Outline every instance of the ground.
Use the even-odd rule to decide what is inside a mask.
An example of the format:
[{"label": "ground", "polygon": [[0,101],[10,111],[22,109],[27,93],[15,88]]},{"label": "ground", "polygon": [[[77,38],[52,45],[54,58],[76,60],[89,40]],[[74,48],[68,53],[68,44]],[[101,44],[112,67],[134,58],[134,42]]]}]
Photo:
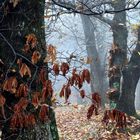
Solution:
[{"label": "ground", "polygon": [[100,114],[96,116],[94,114],[90,120],[88,120],[86,116],[88,107],[86,106],[78,105],[80,106],[74,105],[68,105],[70,106],[60,107],[59,107],[55,109],[57,122],[60,138],[60,140],[140,140],[140,121],[132,117],[127,120],[127,128],[123,129],[117,129],[113,127],[116,125],[111,124],[107,126],[104,125],[101,121],[103,117],[103,112],[104,112],[101,108],[100,110]]}]

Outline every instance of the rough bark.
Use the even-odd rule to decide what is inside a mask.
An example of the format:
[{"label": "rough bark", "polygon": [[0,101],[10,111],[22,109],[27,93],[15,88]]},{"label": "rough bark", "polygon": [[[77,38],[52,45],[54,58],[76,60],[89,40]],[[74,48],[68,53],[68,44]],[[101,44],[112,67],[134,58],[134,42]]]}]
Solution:
[{"label": "rough bark", "polygon": [[140,52],[140,29],[138,29],[138,39],[137,44],[135,50],[134,50],[132,55],[130,61],[126,67],[125,66],[122,72],[123,74],[123,78],[122,89],[121,94],[118,106],[118,110],[119,109],[125,112],[130,115],[134,115],[136,114],[135,105],[135,95],[136,87],[140,78],[140,56],[138,52]]},{"label": "rough bark", "polygon": [[[131,67],[130,66],[133,56],[132,57],[128,66],[130,67],[125,66],[127,65],[127,41],[128,33],[126,25],[126,13],[124,10],[123,12],[117,13],[114,14],[113,20],[110,20],[100,16],[97,16],[97,18],[110,25],[113,33],[113,46],[111,50],[110,50],[109,69],[109,85],[110,89],[116,89],[115,94],[109,94],[112,96],[109,98],[117,104],[117,108],[129,114],[135,114],[135,106],[134,104],[135,98],[134,96],[137,83],[139,78],[138,74],[134,74],[135,72],[139,72],[137,70]],[[126,4],[126,0],[118,0],[111,3],[112,7],[116,10],[125,8]],[[133,82],[133,83],[131,82],[132,80]],[[123,78],[123,83],[122,81]]]},{"label": "rough bark", "polygon": [[[45,42],[45,31],[40,27],[44,26],[44,21],[42,17],[43,17],[44,13],[44,6],[45,2],[44,0],[40,1],[33,0],[31,1],[25,0],[19,2],[16,7],[13,7],[13,3],[9,3],[9,1],[4,1],[0,2],[1,11],[0,12],[1,21],[0,22],[0,32],[3,37],[1,35],[0,40],[1,40],[0,45],[0,56],[4,61],[5,59],[6,66],[5,70],[7,71],[7,70],[13,62],[14,67],[13,59],[14,61],[14,55],[12,51],[9,46],[9,44],[13,46],[14,50],[19,54],[24,55],[22,51],[21,50],[23,47],[25,43],[25,36],[31,33],[34,33],[38,39],[39,44],[37,44],[45,58],[46,53]],[[44,124],[40,122],[37,123],[36,126],[29,131],[28,129],[21,129],[16,132],[18,133],[15,133],[11,132],[9,125],[9,121],[6,121],[2,130],[3,139],[6,138],[10,140],[21,139],[38,140],[38,139],[53,140],[59,140],[58,136],[57,127],[56,125],[54,113],[52,109],[50,109],[50,115],[51,121],[47,123]],[[8,93],[5,96],[8,105],[11,106],[16,103],[20,99],[13,97],[15,96]],[[11,116],[12,112],[5,108],[6,110],[7,116]],[[34,88],[38,88],[33,83],[30,90],[34,90]],[[35,71],[34,67],[30,66],[32,67],[32,71],[35,72]],[[25,56],[27,59],[31,56]],[[40,67],[41,63],[37,65]],[[50,102],[50,99],[48,99],[48,102]],[[42,135],[44,138],[42,139]]]},{"label": "rough bark", "polygon": [[[113,24],[111,26],[113,34],[113,46],[111,51],[110,49],[110,56],[111,58],[109,68],[110,71],[109,72],[110,77],[109,78],[109,84],[110,88],[114,88],[114,85],[118,84],[119,86],[118,85],[117,89],[120,90],[121,71],[126,62],[127,56],[127,40],[128,34],[126,26],[126,13],[125,11],[120,13],[115,13],[115,14],[112,21]],[[114,9],[125,8],[125,0],[121,1],[122,0],[115,1],[113,5]],[[118,72],[117,72],[113,74],[112,73],[111,69],[115,68],[114,67],[118,68]],[[116,101],[119,99],[115,99]],[[115,50],[116,48],[116,52]],[[119,95],[118,96],[119,98]]]}]

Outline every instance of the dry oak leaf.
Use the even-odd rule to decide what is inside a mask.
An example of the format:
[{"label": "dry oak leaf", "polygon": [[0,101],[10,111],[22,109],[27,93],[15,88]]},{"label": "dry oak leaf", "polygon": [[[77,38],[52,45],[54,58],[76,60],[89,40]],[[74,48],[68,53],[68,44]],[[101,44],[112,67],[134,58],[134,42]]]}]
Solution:
[{"label": "dry oak leaf", "polygon": [[46,81],[47,73],[46,74],[46,70],[43,66],[43,69],[42,67],[39,73],[39,81],[41,81],[43,85]]},{"label": "dry oak leaf", "polygon": [[21,76],[22,77],[26,75],[30,75],[28,76],[31,77],[31,72],[29,67],[24,63],[22,63],[21,67],[19,71],[19,72]]},{"label": "dry oak leaf", "polygon": [[4,81],[3,86],[3,90],[8,91],[12,93],[16,93],[16,89],[18,84],[16,77],[12,77],[8,78],[8,79]]},{"label": "dry oak leaf", "polygon": [[35,92],[32,97],[32,103],[36,109],[37,107],[38,109],[39,104],[40,104],[39,100],[40,94],[40,92]]},{"label": "dry oak leaf", "polygon": [[5,100],[6,100],[3,95],[0,94],[0,106],[3,106],[5,104]]},{"label": "dry oak leaf", "polygon": [[55,75],[59,75],[59,70],[60,72],[59,68],[59,64],[54,64],[53,66],[53,70],[55,74]]},{"label": "dry oak leaf", "polygon": [[28,92],[28,85],[26,84],[22,84],[24,83],[20,84],[20,85],[17,91],[16,96],[18,97],[22,97],[20,96],[26,97]]},{"label": "dry oak leaf", "polygon": [[39,60],[41,57],[41,55],[39,51],[34,51],[32,57],[31,61],[32,61],[33,64],[36,64]]},{"label": "dry oak leaf", "polygon": [[44,58],[44,63],[45,63],[49,62],[54,63],[54,62],[56,59],[56,47],[54,47],[54,46],[50,44],[50,45],[47,46],[47,55],[45,59]]},{"label": "dry oak leaf", "polygon": [[81,80],[84,82],[85,81],[87,81],[87,83],[90,83],[90,73],[88,69],[84,69],[82,72],[81,76]]},{"label": "dry oak leaf", "polygon": [[64,62],[62,63],[60,68],[63,74],[64,77],[66,74],[69,70],[69,64]]},{"label": "dry oak leaf", "polygon": [[62,89],[61,90],[59,95],[60,97],[64,97],[65,93],[65,89],[66,85],[63,85]]},{"label": "dry oak leaf", "polygon": [[40,120],[43,121],[43,122],[48,120],[48,115],[47,117],[48,113],[48,106],[46,104],[42,104],[40,109],[39,116]]},{"label": "dry oak leaf", "polygon": [[6,100],[3,95],[0,94],[0,101],[1,113],[4,119],[6,119],[5,113],[4,106]]},{"label": "dry oak leaf", "polygon": [[15,104],[14,108],[14,112],[18,112],[17,113],[22,111],[25,110],[29,103],[29,102],[26,98],[22,97],[17,104]]},{"label": "dry oak leaf", "polygon": [[36,34],[30,34],[25,37],[26,39],[27,37],[26,44],[30,45],[28,44],[31,44],[31,48],[35,48],[37,44],[37,39],[35,35]]},{"label": "dry oak leaf", "polygon": [[29,44],[25,44],[22,50],[26,53],[30,50],[30,48]]},{"label": "dry oak leaf", "polygon": [[85,90],[80,90],[80,95],[83,99],[85,96]]}]

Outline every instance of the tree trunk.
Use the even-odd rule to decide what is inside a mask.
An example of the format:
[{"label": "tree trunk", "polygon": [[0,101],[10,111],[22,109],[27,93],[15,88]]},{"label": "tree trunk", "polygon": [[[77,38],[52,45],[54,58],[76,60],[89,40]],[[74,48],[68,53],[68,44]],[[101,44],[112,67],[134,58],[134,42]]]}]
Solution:
[{"label": "tree trunk", "polygon": [[[2,7],[1,11],[0,16],[2,19],[0,22],[0,29],[1,33],[0,40],[1,38],[0,49],[0,56],[4,61],[5,59],[6,66],[5,70],[7,71],[12,66],[16,67],[15,66],[14,56],[13,52],[10,48],[10,44],[18,54],[24,55],[22,51],[22,49],[25,43],[25,36],[29,34],[34,33],[36,36],[39,42],[38,47],[42,53],[42,57],[46,56],[45,30],[40,27],[44,26],[44,19],[43,21],[44,12],[45,0],[39,1],[34,0],[30,1],[26,0],[23,1],[19,1],[19,2],[14,8],[13,4],[6,1],[4,3],[0,2],[0,7]],[[55,116],[54,112],[51,108],[49,112],[50,120],[51,118],[50,122],[44,124],[40,122],[37,123],[35,127],[30,130],[28,129],[20,129],[16,134],[10,130],[9,121],[6,121],[2,130],[3,139],[7,138],[7,140],[23,139],[30,140],[57,140],[59,139],[55,120]],[[7,96],[6,94],[4,95],[7,100],[6,101],[9,106],[11,106],[15,104],[19,99],[14,97],[14,95],[7,93]],[[11,111],[8,110],[10,109],[5,108],[5,111],[8,116],[11,116]],[[31,92],[35,90],[34,87],[38,88],[40,88],[33,85],[35,84],[32,84],[31,88]],[[34,66],[32,69],[34,73],[35,71]],[[50,100],[49,98],[47,102],[50,102],[50,106],[51,104]],[[31,56],[25,56],[25,57],[29,58]],[[41,62],[38,66],[42,65]]]},{"label": "tree trunk", "polygon": [[[127,42],[128,32],[126,26],[126,13],[124,10],[123,12],[117,13],[116,12],[113,18],[111,26],[113,34],[113,45],[110,51],[109,66],[109,85],[110,89],[116,89],[115,94],[113,93],[109,95],[111,95],[110,98],[111,102],[113,101],[117,104],[119,99],[121,87],[122,86],[121,84],[122,70],[125,65],[127,61]],[[125,8],[126,2],[125,0],[119,0],[115,2],[112,5],[114,9],[115,10],[116,10],[120,9]]]},{"label": "tree trunk", "polygon": [[123,72],[123,78],[122,89],[120,98],[118,106],[118,110],[119,109],[124,112],[125,112],[130,115],[134,115],[136,114],[135,105],[135,95],[136,87],[138,83],[140,76],[140,56],[138,52],[140,52],[140,29],[138,29],[138,38],[137,45],[135,49],[136,50],[134,50],[129,63],[128,62],[128,66],[124,67],[122,74]]},{"label": "tree trunk", "polygon": [[92,59],[92,63],[90,64],[91,76],[91,88],[92,92],[98,92],[98,90],[100,94],[102,99],[102,104],[104,104],[105,103],[105,99],[104,82],[106,82],[106,79],[104,79],[104,75],[105,71],[104,70],[101,66],[100,59],[97,51],[95,37],[95,27],[91,20],[90,21],[90,17],[83,15],[81,15],[81,17],[83,25],[84,32],[85,36],[86,46],[88,57]]}]

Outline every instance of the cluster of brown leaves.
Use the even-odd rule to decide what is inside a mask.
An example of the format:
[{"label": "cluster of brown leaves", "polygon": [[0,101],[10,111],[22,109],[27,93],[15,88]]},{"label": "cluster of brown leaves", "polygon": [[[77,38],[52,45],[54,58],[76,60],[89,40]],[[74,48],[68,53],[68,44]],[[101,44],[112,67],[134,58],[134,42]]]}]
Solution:
[{"label": "cluster of brown leaves", "polygon": [[45,80],[47,81],[43,84],[42,93],[42,102],[45,102],[47,98],[48,97],[52,97],[53,95],[53,91],[52,84],[51,80]]},{"label": "cluster of brown leaves", "polygon": [[24,46],[23,51],[26,53],[31,52],[32,53],[31,60],[33,64],[39,63],[37,62],[39,61],[41,57],[41,53],[37,50],[33,50],[36,48],[37,44],[37,39],[35,35],[36,34],[30,34],[26,36],[26,42]]},{"label": "cluster of brown leaves", "polygon": [[67,85],[63,85],[63,86],[60,92],[60,97],[65,97],[66,103],[71,93],[70,85],[68,83]]},{"label": "cluster of brown leaves", "polygon": [[104,114],[103,121],[107,126],[109,122],[111,119],[111,121],[116,123],[116,127],[122,128],[126,128],[126,123],[127,125],[126,118],[126,114],[124,112],[120,112],[119,110],[114,109],[112,110],[106,110]]},{"label": "cluster of brown leaves", "polygon": [[15,95],[18,97],[23,97],[21,96],[26,97],[27,96],[29,88],[27,84],[25,84],[21,83],[19,86]]},{"label": "cluster of brown leaves", "polygon": [[19,128],[31,126],[35,124],[35,118],[33,114],[25,114],[26,107],[28,106],[29,102],[26,98],[22,97],[17,104],[14,105],[14,114],[12,116],[10,124],[10,127],[14,129]]},{"label": "cluster of brown leaves", "polygon": [[55,75],[59,75],[60,71],[61,71],[63,76],[67,76],[66,75],[69,71],[69,64],[65,62],[63,62],[59,68],[59,64],[58,63],[54,63],[53,66],[52,70],[53,70]]},{"label": "cluster of brown leaves", "polygon": [[36,51],[33,52],[31,60],[33,64],[35,64],[40,60],[41,56],[40,52],[36,50]]},{"label": "cluster of brown leaves", "polygon": [[90,83],[90,73],[88,69],[84,69],[82,72],[81,77],[82,81],[87,81],[87,83]]},{"label": "cluster of brown leaves", "polygon": [[95,111],[95,115],[96,115],[100,114],[98,112],[98,110],[101,105],[101,98],[99,94],[99,93],[96,92],[92,94],[92,103],[90,107],[88,108],[87,117],[89,120],[93,114],[94,110]]},{"label": "cluster of brown leaves", "polygon": [[19,72],[21,76],[22,77],[26,75],[29,75],[27,76],[31,77],[31,71],[29,67],[24,63],[22,63],[22,59],[18,59],[17,62],[17,63],[19,66]]},{"label": "cluster of brown leaves", "polygon": [[4,81],[3,86],[3,90],[8,91],[12,93],[16,93],[17,89],[16,89],[18,85],[18,83],[16,77],[12,77],[14,76],[10,77]]},{"label": "cluster of brown leaves", "polygon": [[79,87],[79,89],[82,88],[84,82],[87,81],[85,82],[90,83],[90,73],[88,69],[85,69],[79,74],[78,75],[76,69],[73,69],[72,76],[70,79],[70,83],[72,87],[74,85]]},{"label": "cluster of brown leaves", "polygon": [[39,114],[39,117],[42,122],[44,122],[48,120],[48,115],[47,117],[48,113],[48,106],[47,106],[45,104],[41,105],[41,106]]},{"label": "cluster of brown leaves", "polygon": [[[90,73],[88,69],[84,69],[82,72],[82,74],[80,73],[78,74],[76,69],[73,69],[72,74],[72,75],[69,79],[67,84],[64,84],[60,92],[60,97],[65,97],[66,103],[71,93],[71,89],[70,87],[74,86],[78,86],[79,89],[81,89],[83,85],[84,82],[87,81],[87,83],[90,83]],[[64,77],[67,72],[69,68],[67,63],[62,63],[64,64],[60,66],[62,67],[61,70],[61,72],[62,70]],[[78,92],[80,92],[80,96],[83,98],[85,97],[85,92],[83,89]]]},{"label": "cluster of brown leaves", "polygon": [[37,43],[37,39],[35,35],[36,34],[31,34],[33,33],[29,34],[25,37],[26,39],[26,45],[29,45],[29,49],[31,46],[32,49],[36,47]]}]

